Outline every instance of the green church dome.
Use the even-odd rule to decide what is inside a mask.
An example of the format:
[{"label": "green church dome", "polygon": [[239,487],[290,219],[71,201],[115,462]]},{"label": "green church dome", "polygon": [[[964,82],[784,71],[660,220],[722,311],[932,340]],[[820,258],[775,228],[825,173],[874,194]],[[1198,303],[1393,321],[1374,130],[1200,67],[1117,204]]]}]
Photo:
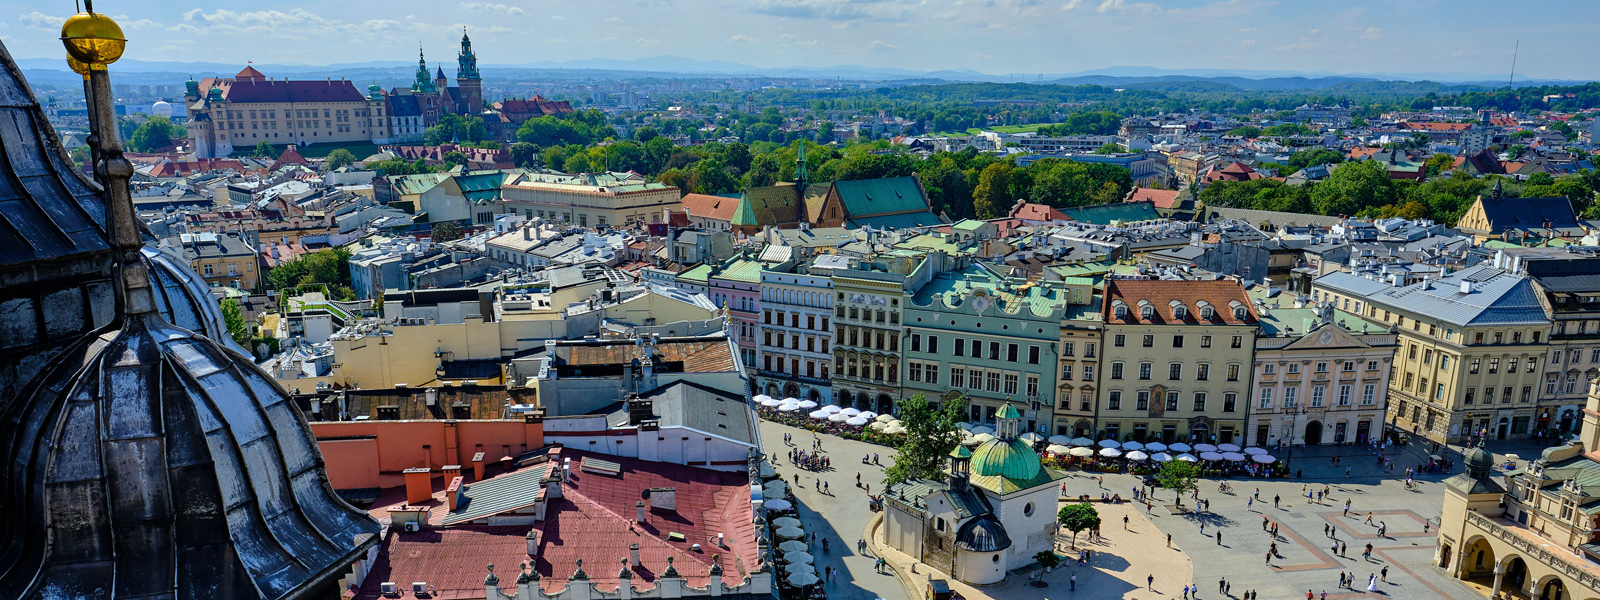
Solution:
[{"label": "green church dome", "polygon": [[1017,439],[985,441],[973,454],[971,461],[971,474],[976,477],[997,476],[1012,480],[1029,481],[1037,477],[1043,467],[1037,455],[1029,445]]}]

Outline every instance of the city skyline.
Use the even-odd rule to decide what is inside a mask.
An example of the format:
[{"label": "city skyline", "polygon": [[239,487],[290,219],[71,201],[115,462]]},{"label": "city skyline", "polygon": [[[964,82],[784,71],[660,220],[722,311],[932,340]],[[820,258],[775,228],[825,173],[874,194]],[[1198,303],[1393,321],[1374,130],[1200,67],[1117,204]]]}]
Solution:
[{"label": "city skyline", "polygon": [[[464,26],[470,31],[486,66],[601,60],[624,61],[669,56],[701,61],[723,61],[763,68],[821,68],[845,65],[917,71],[969,70],[989,74],[1059,74],[1128,66],[1178,70],[1194,69],[1329,74],[1374,73],[1460,73],[1498,80],[1509,76],[1514,46],[1520,41],[1517,79],[1600,79],[1600,66],[1567,59],[1588,45],[1600,6],[1566,1],[1537,14],[1498,10],[1494,19],[1481,18],[1499,7],[1485,2],[1356,2],[1335,7],[1251,0],[1133,2],[1126,0],[993,0],[948,2],[925,0],[757,0],[736,3],[732,10],[701,0],[674,2],[601,0],[578,7],[554,3],[455,2],[436,6],[410,1],[327,5],[296,0],[263,10],[238,10],[210,2],[177,7],[148,0],[102,3],[97,8],[118,18],[130,40],[127,59],[151,61],[192,61],[313,65],[403,60],[414,56],[419,44],[439,55],[429,62],[444,62]],[[49,58],[59,54],[59,24],[75,8],[10,2],[11,21],[0,21],[0,36],[18,58]],[[1428,28],[1398,25],[1427,22]]]}]

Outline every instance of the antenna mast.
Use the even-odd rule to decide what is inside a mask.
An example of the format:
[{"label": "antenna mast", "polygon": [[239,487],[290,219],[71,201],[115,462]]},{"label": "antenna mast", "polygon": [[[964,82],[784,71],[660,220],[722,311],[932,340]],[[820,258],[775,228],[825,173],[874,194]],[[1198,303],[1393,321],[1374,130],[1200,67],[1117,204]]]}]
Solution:
[{"label": "antenna mast", "polygon": [[1513,87],[1512,83],[1514,80],[1515,70],[1515,66],[1520,45],[1520,40],[1518,40],[1514,46],[1513,62],[1512,63],[1510,76],[1508,80],[1508,88]]}]

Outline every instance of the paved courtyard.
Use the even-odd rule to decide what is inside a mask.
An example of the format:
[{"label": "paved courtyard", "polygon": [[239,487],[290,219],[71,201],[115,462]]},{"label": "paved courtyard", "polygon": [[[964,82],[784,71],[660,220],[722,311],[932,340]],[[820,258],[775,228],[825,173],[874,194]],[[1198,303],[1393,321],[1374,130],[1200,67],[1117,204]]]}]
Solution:
[{"label": "paved courtyard", "polygon": [[[1368,447],[1324,447],[1295,450],[1288,467],[1302,478],[1273,480],[1231,479],[1232,492],[1218,492],[1218,480],[1201,479],[1199,497],[1212,503],[1207,512],[1168,511],[1174,495],[1157,489],[1155,506],[1147,515],[1142,505],[1096,505],[1102,515],[1105,540],[1091,545],[1100,555],[1093,565],[1079,566],[1070,559],[1052,573],[1015,572],[1000,586],[954,588],[968,598],[1177,598],[1185,583],[1197,583],[1202,598],[1236,598],[1253,589],[1263,598],[1303,598],[1307,590],[1333,598],[1469,598],[1481,596],[1429,564],[1437,551],[1434,534],[1443,496],[1441,480],[1449,474],[1418,475],[1415,490],[1404,487],[1404,469],[1424,463],[1430,447],[1416,444],[1386,454],[1396,462],[1393,474],[1379,465]],[[855,485],[855,474],[878,489],[893,450],[823,434],[823,452],[834,460],[832,470],[818,474],[790,466],[782,434],[791,432],[800,448],[810,448],[811,432],[764,421],[761,428],[770,454],[776,453],[786,481],[799,472],[802,484],[795,488],[805,528],[831,540],[831,553],[817,554],[819,567],[830,565],[844,569],[837,584],[829,584],[830,595],[851,600],[910,600],[905,586],[927,578],[925,570],[909,574],[910,558],[884,551],[908,581],[874,571],[874,553],[855,550],[875,514],[866,509],[866,492]],[[1104,490],[1098,477],[1079,471],[1068,471],[1066,497],[1087,494],[1097,499],[1102,491],[1128,497],[1139,480],[1131,475],[1104,475]],[[1490,444],[1497,453],[1515,452],[1524,460],[1537,456],[1539,448],[1530,444]],[[1366,591],[1368,576],[1380,576],[1386,566],[1389,572],[1376,593]],[[862,454],[879,453],[883,466],[861,465]],[[1356,589],[1339,589],[1340,572],[1353,575]],[[1326,485],[1328,494],[1319,503],[1306,498],[1302,490],[1321,491]],[[1262,529],[1263,517],[1279,526],[1276,538]],[[1228,595],[1218,594],[1216,585],[1225,577],[1231,584]],[[1155,594],[1146,590],[1145,576],[1156,575]],[[1069,591],[1068,577],[1078,573],[1078,592]],[[1121,532],[1121,515],[1130,516],[1131,532]],[[1059,553],[1075,559],[1063,535]],[[1028,579],[1042,576],[1047,588],[1031,587]],[[830,495],[814,489],[819,479],[829,483]],[[1278,553],[1267,565],[1266,554],[1275,542]],[[1368,543],[1374,545],[1370,559],[1361,556]],[[1193,510],[1195,501],[1185,497],[1182,505]],[[1172,534],[1173,550],[1166,549],[1166,534]],[[1349,516],[1342,510],[1347,499],[1352,504]],[[1337,467],[1330,459],[1342,455]],[[1342,553],[1331,548],[1342,542]]]}]

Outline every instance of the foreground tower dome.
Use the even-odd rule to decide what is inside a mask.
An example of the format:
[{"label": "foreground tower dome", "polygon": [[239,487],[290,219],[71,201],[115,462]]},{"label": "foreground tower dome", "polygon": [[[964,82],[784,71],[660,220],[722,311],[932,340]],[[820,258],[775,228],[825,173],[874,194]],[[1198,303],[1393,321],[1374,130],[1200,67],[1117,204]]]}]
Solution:
[{"label": "foreground tower dome", "polygon": [[[0,334],[24,336],[42,350],[31,359],[0,340],[0,372],[26,374],[0,383],[22,392],[0,407],[0,598],[135,598],[288,600],[337,595],[339,579],[377,541],[378,524],[334,495],[308,425],[283,391],[245,356],[214,338],[221,317],[188,267],[141,253],[141,236],[127,184],[133,167],[123,155],[115,126],[95,130],[98,186],[75,173],[8,52],[0,45],[0,111],[8,115],[0,129],[0,207],[0,316]],[[94,123],[114,123],[106,65],[121,55],[121,28],[91,9],[66,21],[62,36],[73,58],[85,65]],[[28,288],[69,289],[81,280],[107,293],[85,292],[79,330],[53,323],[48,316],[64,309]],[[104,279],[95,280],[97,260],[105,263]],[[196,329],[174,325],[164,312]]]}]

